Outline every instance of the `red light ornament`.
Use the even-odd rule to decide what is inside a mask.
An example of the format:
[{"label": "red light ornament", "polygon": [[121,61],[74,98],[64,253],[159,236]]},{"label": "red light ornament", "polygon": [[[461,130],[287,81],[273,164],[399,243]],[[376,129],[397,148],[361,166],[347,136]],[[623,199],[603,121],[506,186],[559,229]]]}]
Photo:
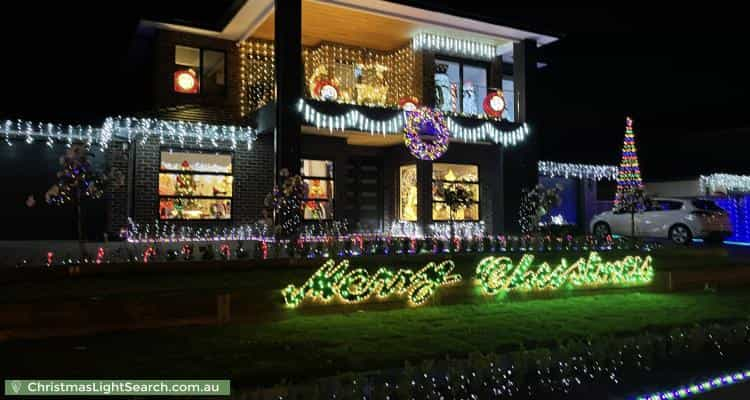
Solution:
[{"label": "red light ornament", "polygon": [[196,72],[192,69],[188,69],[186,70],[179,70],[175,72],[173,77],[174,85],[174,91],[178,93],[193,94],[198,93],[199,85],[199,81]]},{"label": "red light ornament", "polygon": [[339,96],[339,90],[337,86],[331,81],[326,79],[322,79],[317,82],[313,90],[313,96],[318,99],[326,101],[336,101]]},{"label": "red light ornament", "polygon": [[506,104],[503,93],[500,91],[495,91],[487,94],[483,101],[483,109],[487,115],[496,118],[501,117],[504,110],[505,110]]},{"label": "red light ornament", "polygon": [[402,97],[398,102],[398,106],[405,111],[416,111],[419,105],[419,100],[415,97]]}]

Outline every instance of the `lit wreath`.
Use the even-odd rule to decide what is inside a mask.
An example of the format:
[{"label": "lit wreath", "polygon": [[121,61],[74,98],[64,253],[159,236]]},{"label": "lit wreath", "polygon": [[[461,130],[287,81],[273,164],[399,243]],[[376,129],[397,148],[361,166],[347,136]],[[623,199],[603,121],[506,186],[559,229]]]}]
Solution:
[{"label": "lit wreath", "polygon": [[[440,111],[423,107],[414,111],[406,112],[407,116],[404,131],[404,138],[405,144],[410,153],[417,158],[423,160],[434,160],[442,156],[448,149],[450,134],[443,116]],[[421,137],[424,133],[431,135],[435,138],[430,142],[423,141]]]},{"label": "lit wreath", "polygon": [[313,93],[314,97],[320,99],[327,101],[336,101],[339,96],[339,90],[337,86],[331,81],[326,79],[322,79],[317,82],[314,88]]},{"label": "lit wreath", "polygon": [[496,118],[501,116],[506,106],[506,102],[503,93],[499,91],[487,93],[483,101],[483,109],[487,115]]}]

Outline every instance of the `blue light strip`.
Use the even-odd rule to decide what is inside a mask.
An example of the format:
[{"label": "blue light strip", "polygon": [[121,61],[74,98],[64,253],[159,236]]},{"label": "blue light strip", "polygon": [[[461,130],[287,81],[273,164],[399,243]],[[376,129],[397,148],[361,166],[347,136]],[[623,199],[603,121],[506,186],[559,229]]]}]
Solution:
[{"label": "blue light strip", "polygon": [[746,242],[728,241],[724,241],[725,244],[743,246],[750,246],[750,242]]},{"label": "blue light strip", "polygon": [[733,230],[733,235],[726,240],[725,243],[732,244],[750,244],[750,195],[732,195],[732,196],[715,199],[715,202],[722,208],[727,211]]},{"label": "blue light strip", "polygon": [[649,395],[639,396],[634,399],[638,400],[667,400],[682,399],[690,397],[714,390],[718,388],[728,386],[739,383],[746,382],[750,379],[750,370],[716,377],[705,381],[701,383],[685,386],[672,390],[661,392],[656,392]]}]

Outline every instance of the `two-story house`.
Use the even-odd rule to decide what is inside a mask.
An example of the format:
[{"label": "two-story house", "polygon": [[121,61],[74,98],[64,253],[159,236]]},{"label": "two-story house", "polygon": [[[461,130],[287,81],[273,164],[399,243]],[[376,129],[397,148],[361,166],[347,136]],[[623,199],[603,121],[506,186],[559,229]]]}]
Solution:
[{"label": "two-story house", "polygon": [[[143,224],[158,221],[200,227],[249,225],[262,217],[265,197],[286,171],[303,176],[307,190],[303,216],[307,223],[347,220],[352,231],[387,231],[395,224],[410,224],[427,233],[431,226],[451,220],[481,224],[486,231],[496,233],[516,230],[520,189],[536,184],[539,140],[544,133],[534,129],[537,96],[538,48],[557,39],[551,36],[492,23],[492,16],[474,18],[382,0],[249,0],[228,9],[228,22],[217,31],[172,21],[143,20],[139,25],[134,55],[151,77],[149,94],[143,99],[144,111],[138,118],[109,120],[95,131],[93,142],[104,142],[107,164],[124,173],[126,179],[110,188],[107,198],[107,231],[117,232],[131,220]],[[471,193],[472,204],[452,213],[437,188],[459,185]],[[24,127],[10,127],[5,136],[24,139]],[[44,138],[43,126],[34,134]]]}]

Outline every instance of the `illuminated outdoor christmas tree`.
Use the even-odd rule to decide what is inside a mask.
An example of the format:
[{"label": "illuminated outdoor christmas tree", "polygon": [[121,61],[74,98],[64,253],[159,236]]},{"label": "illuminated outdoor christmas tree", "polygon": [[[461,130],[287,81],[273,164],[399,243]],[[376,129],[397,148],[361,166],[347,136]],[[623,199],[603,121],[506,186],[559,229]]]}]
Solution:
[{"label": "illuminated outdoor christmas tree", "polygon": [[632,125],[632,118],[626,117],[626,127],[622,152],[622,158],[618,170],[617,185],[617,189],[615,197],[615,205],[616,207],[625,195],[639,189],[643,190],[643,185],[636,151],[635,138]]}]

